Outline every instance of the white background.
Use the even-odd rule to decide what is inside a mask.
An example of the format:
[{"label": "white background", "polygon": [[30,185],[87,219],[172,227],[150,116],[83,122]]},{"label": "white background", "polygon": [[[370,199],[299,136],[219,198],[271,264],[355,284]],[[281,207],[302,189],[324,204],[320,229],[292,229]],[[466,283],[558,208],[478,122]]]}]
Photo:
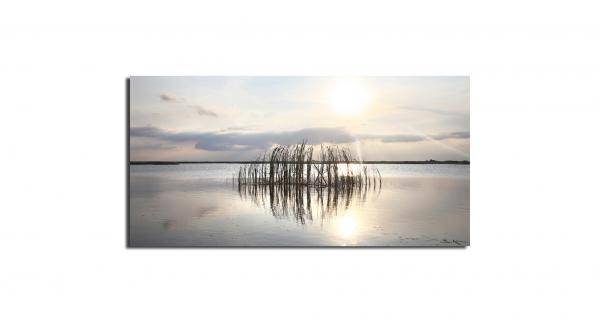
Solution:
[{"label": "white background", "polygon": [[[0,62],[0,327],[399,327],[598,327],[599,265],[598,241],[600,237],[599,192],[600,29],[595,24],[599,11],[591,1],[495,1],[412,1],[410,6],[394,1],[304,1],[296,3],[254,1],[221,1],[217,4],[145,1],[86,4],[81,1],[22,1],[0,6]],[[471,246],[466,249],[125,249],[125,77],[132,75],[471,75]]]}]

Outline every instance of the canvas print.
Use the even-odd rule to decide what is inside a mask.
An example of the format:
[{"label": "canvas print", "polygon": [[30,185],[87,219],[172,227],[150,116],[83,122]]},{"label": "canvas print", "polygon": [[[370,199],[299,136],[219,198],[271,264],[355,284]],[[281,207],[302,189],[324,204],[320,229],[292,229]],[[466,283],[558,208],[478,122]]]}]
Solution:
[{"label": "canvas print", "polygon": [[127,242],[129,247],[463,247],[470,245],[470,139],[469,76],[426,77],[284,77],[277,76],[249,77],[164,77],[136,76],[128,78],[128,193]]}]

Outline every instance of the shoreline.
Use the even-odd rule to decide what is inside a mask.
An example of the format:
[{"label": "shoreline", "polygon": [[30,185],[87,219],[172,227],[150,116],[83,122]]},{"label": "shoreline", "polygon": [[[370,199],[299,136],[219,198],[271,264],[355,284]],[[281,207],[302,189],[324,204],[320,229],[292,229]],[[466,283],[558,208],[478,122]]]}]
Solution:
[{"label": "shoreline", "polygon": [[[169,165],[192,164],[247,164],[260,163],[262,162],[250,161],[130,161],[128,165]],[[424,164],[441,164],[464,165],[470,165],[470,161],[453,161],[449,160],[445,161],[430,160],[426,161],[374,161],[352,162],[354,164],[415,164],[419,165]]]}]

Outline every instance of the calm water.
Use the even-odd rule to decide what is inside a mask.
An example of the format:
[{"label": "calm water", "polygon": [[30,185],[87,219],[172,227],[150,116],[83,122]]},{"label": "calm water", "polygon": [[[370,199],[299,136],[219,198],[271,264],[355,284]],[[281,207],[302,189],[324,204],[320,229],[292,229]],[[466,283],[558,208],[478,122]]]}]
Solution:
[{"label": "calm water", "polygon": [[469,165],[414,165],[382,164],[376,165],[383,177],[382,184],[348,194],[314,190],[305,188],[282,190],[278,188],[239,188],[231,182],[231,175],[238,170],[239,164],[186,164],[182,165],[130,165],[130,246],[395,246],[464,246],[469,244]]}]

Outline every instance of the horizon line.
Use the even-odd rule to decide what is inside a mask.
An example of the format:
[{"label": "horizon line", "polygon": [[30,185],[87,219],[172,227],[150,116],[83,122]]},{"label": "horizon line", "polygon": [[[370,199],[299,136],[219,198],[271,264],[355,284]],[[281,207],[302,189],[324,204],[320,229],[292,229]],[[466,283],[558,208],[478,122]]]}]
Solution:
[{"label": "horizon line", "polygon": [[[170,164],[238,164],[261,163],[270,163],[267,161],[240,160],[230,161],[221,160],[211,161],[190,161],[186,160],[180,161],[155,161],[151,160],[135,161],[130,160],[128,164],[136,165]],[[396,164],[470,164],[470,160],[435,160],[432,159],[428,160],[415,160],[409,161],[387,160],[378,160],[356,161],[348,162],[352,164]],[[312,161],[312,163],[321,163],[321,161]]]}]

